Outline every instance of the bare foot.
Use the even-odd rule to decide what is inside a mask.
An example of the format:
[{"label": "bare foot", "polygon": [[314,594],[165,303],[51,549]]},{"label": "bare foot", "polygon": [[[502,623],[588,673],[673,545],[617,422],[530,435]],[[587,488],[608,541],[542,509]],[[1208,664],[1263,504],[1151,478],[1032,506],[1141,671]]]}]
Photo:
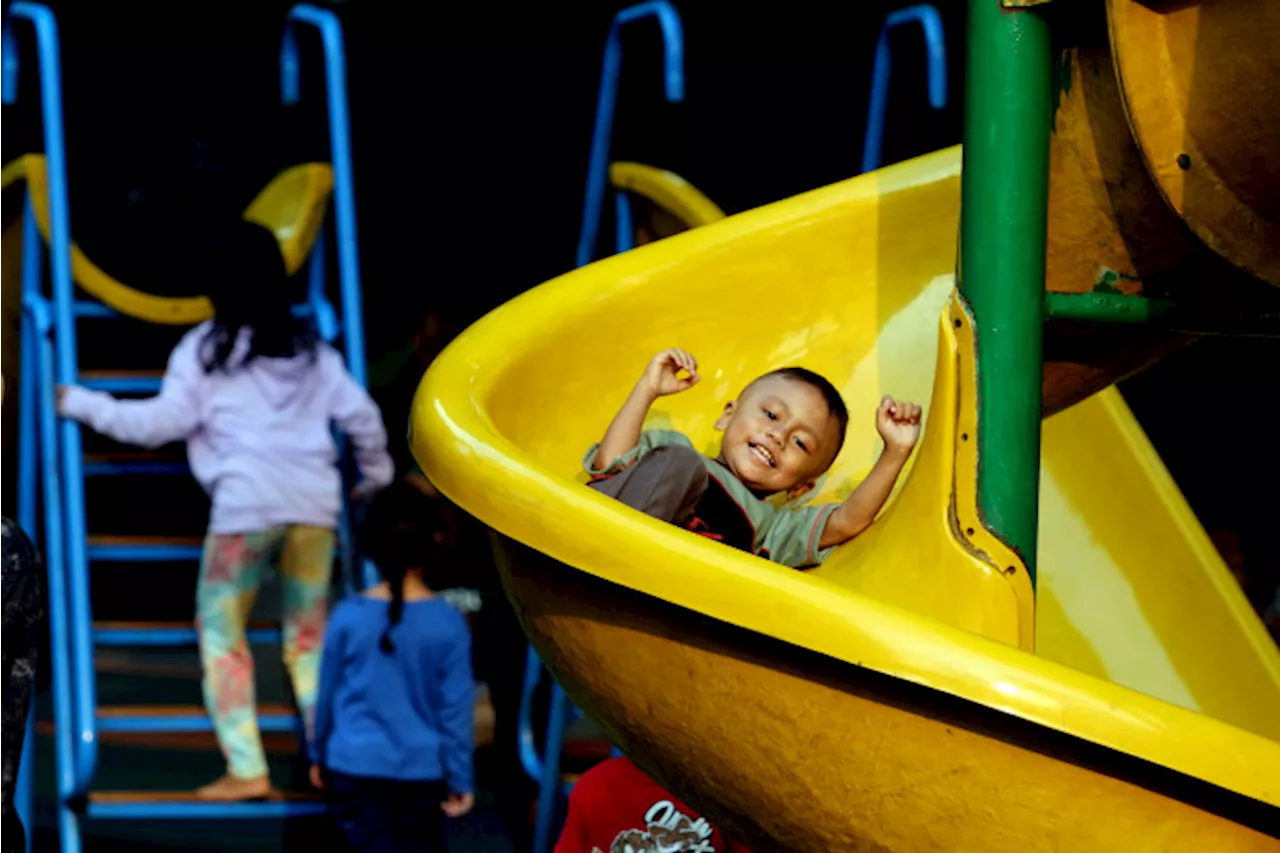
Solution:
[{"label": "bare foot", "polygon": [[207,785],[196,790],[196,796],[199,800],[225,802],[237,802],[266,798],[272,791],[269,777],[263,776],[251,779],[240,779],[228,774]]}]

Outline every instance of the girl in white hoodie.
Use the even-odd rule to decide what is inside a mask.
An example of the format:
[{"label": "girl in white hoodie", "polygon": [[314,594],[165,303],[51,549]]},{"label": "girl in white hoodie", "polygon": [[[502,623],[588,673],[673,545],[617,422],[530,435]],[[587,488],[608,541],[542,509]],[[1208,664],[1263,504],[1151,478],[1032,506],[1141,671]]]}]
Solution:
[{"label": "girl in white hoodie", "polygon": [[273,561],[279,564],[283,588],[283,656],[310,737],[333,560],[334,532],[341,506],[341,482],[331,425],[336,425],[351,441],[360,477],[357,491],[368,495],[392,481],[393,467],[379,408],[347,372],[341,355],[317,338],[310,323],[293,315],[283,260],[273,234],[259,226],[243,222],[224,239],[216,257],[215,319],[188,332],[171,354],[158,396],[126,401],[75,386],[58,389],[59,412],[119,441],[153,448],[174,441],[186,441],[191,471],[210,497],[212,505],[199,576],[196,619],[202,664],[204,700],[229,767],[226,775],[196,792],[203,799],[232,801],[266,797],[271,787],[256,717],[253,661],[244,632],[264,571]]}]

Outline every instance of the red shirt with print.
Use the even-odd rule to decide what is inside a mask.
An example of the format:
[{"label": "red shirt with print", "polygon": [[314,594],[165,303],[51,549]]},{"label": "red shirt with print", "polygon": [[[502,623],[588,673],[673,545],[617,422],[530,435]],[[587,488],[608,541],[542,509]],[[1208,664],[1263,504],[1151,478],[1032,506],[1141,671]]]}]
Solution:
[{"label": "red shirt with print", "polygon": [[583,775],[570,793],[567,819],[554,853],[708,853],[749,853],[746,847],[728,839],[715,827],[663,789],[628,759],[620,757],[607,760]]}]

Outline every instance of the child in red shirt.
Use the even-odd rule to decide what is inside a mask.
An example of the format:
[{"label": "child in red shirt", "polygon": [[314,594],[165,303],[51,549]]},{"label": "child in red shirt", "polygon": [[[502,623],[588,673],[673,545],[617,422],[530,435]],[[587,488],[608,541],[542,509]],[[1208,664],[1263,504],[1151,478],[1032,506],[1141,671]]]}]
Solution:
[{"label": "child in red shirt", "polygon": [[619,757],[604,761],[583,775],[570,793],[567,819],[553,853],[750,853],[746,847],[728,839],[715,827],[663,789],[628,759]]}]

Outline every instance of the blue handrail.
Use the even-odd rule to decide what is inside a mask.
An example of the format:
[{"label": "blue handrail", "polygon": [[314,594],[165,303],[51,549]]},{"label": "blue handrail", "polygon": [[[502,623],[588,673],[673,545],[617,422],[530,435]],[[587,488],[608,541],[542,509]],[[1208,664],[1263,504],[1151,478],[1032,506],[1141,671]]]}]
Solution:
[{"label": "blue handrail", "polygon": [[598,233],[603,202],[622,53],[621,28],[630,22],[655,16],[662,31],[664,50],[664,90],[668,103],[680,103],[684,97],[683,31],[680,18],[674,7],[666,0],[651,0],[620,11],[613,19],[605,45],[585,194],[583,217],[576,258],[577,267],[591,262]]},{"label": "blue handrail", "polygon": [[[319,32],[323,54],[331,165],[334,173],[334,225],[344,341],[348,367],[354,379],[363,387],[367,384],[353,169],[351,153],[344,39],[340,20],[335,13],[305,3],[294,6],[287,14],[280,54],[282,102],[288,107],[301,101],[301,67],[297,31],[298,26],[312,26]],[[338,330],[331,306],[325,296],[325,252],[322,232],[313,247],[308,276],[308,303],[314,312],[318,332],[331,342]],[[349,502],[344,501],[339,520],[340,557],[345,585],[352,585],[359,559],[354,549],[354,528],[358,521]],[[352,487],[349,464],[343,463],[345,489]],[[342,455],[346,460],[345,443],[339,438]]]},{"label": "blue handrail", "polygon": [[[50,646],[54,658],[52,670],[55,722],[55,744],[58,802],[57,808],[60,837],[64,853],[79,853],[81,846],[78,818],[69,801],[78,791],[77,731],[73,731],[74,709],[70,658],[71,629],[67,606],[70,584],[64,553],[65,537],[63,528],[62,487],[58,461],[57,423],[52,382],[41,381],[39,391],[40,460],[44,473],[44,525]],[[37,362],[31,365],[28,375],[46,377],[54,370],[54,348],[48,337],[52,324],[48,302],[37,293],[24,296],[24,336],[36,342]],[[26,216],[32,216],[29,198]],[[34,830],[28,825],[28,838]]]},{"label": "blue handrail", "polygon": [[[18,89],[19,56],[12,30],[13,20],[28,20],[35,30],[41,95],[41,117],[45,146],[50,214],[50,241],[56,357],[51,364],[42,364],[42,376],[51,404],[54,384],[72,384],[77,380],[74,296],[70,257],[70,225],[65,138],[63,126],[58,26],[53,12],[44,5],[19,0],[11,5],[4,30],[3,96],[6,104],[14,102]],[[63,535],[67,558],[65,563],[70,661],[77,687],[72,698],[73,706],[75,782],[67,796],[84,794],[96,768],[97,746],[95,723],[96,684],[94,678],[85,531],[81,436],[77,423],[59,419],[60,460],[65,512]],[[45,468],[46,488],[49,492],[55,471]]]},{"label": "blue handrail", "polygon": [[280,56],[282,100],[286,106],[297,104],[301,97],[299,51],[296,30],[301,25],[314,27],[320,34],[323,52],[330,145],[330,158],[334,173],[334,194],[335,226],[344,330],[348,367],[356,381],[365,386],[367,381],[359,267],[354,184],[351,154],[345,54],[342,26],[336,14],[305,3],[293,7],[287,15]]},{"label": "blue handrail", "polygon": [[[40,541],[37,532],[37,409],[38,404],[37,377],[37,342],[33,324],[23,309],[20,336],[21,361],[19,383],[19,442],[18,523],[33,540]],[[34,812],[34,691],[23,748],[26,760],[21,764],[14,797],[16,811],[26,830],[26,851],[30,853],[34,838],[32,819]],[[22,288],[24,295],[29,291],[38,292],[41,277],[42,243],[28,191],[23,217],[22,270]],[[62,566],[51,564],[47,544],[41,549],[45,554],[46,572],[63,572]],[[70,757],[61,744],[55,741],[55,749],[61,757],[59,761],[70,766]],[[4,60],[8,66],[10,42],[6,41]],[[50,610],[55,606],[51,598],[46,608]]]},{"label": "blue handrail", "polygon": [[933,5],[921,4],[892,12],[886,18],[877,38],[871,94],[865,132],[862,163],[862,172],[874,171],[881,165],[882,149],[891,65],[891,47],[889,37],[892,30],[905,24],[919,23],[922,29],[926,46],[929,102],[934,110],[945,108],[947,101],[947,74],[944,31],[940,15]]}]

